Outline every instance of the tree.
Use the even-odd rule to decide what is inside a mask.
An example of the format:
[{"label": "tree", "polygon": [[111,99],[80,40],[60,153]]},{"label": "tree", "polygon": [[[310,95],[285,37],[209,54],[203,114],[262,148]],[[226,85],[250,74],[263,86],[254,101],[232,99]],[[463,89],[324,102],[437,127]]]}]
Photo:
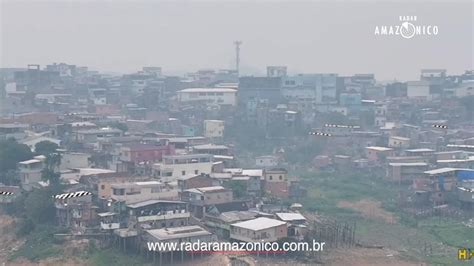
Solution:
[{"label": "tree", "polygon": [[112,122],[107,125],[110,126],[110,127],[118,129],[124,132],[127,132],[128,130],[128,128],[127,124],[116,121],[114,122]]},{"label": "tree", "polygon": [[49,181],[51,185],[55,185],[59,184],[60,176],[58,172],[61,160],[61,157],[57,150],[59,147],[57,144],[49,141],[41,141],[35,145],[35,151],[39,154],[46,156],[45,163],[45,167],[42,171],[42,180]]},{"label": "tree", "polygon": [[35,146],[35,152],[38,154],[47,156],[48,155],[56,152],[56,151],[59,147],[57,144],[49,141],[40,141],[42,142],[38,142]]},{"label": "tree", "polygon": [[322,138],[317,136],[309,136],[307,141],[303,142],[291,147],[288,147],[285,153],[285,160],[291,164],[306,164],[311,163],[315,156],[319,155],[325,148],[328,141],[324,139],[325,137]]},{"label": "tree", "polygon": [[25,201],[25,209],[27,218],[34,222],[32,223],[38,224],[52,222],[54,221],[55,213],[52,190],[49,188],[44,189],[36,189],[29,193]]},{"label": "tree", "polygon": [[226,183],[226,187],[232,190],[235,197],[236,198],[241,198],[246,196],[247,194],[247,188],[244,182],[242,182],[231,180]]},{"label": "tree", "polygon": [[0,182],[7,184],[15,184],[14,175],[10,174],[15,171],[19,162],[27,160],[32,158],[33,154],[30,149],[27,145],[17,143],[15,139],[10,139],[6,140],[0,141]]},{"label": "tree", "polygon": [[46,161],[45,159],[46,166],[42,171],[42,179],[45,180],[49,181],[51,185],[55,186],[59,184],[60,179],[60,175],[59,172],[58,172],[61,160],[61,157],[59,153],[52,153],[47,155],[46,156]]}]

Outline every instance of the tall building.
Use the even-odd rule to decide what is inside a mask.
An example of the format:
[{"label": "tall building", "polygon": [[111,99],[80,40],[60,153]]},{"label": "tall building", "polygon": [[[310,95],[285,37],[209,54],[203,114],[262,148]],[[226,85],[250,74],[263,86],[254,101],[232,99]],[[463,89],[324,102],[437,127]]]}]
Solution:
[{"label": "tall building", "polygon": [[267,77],[283,77],[287,76],[287,67],[285,66],[267,66]]},{"label": "tall building", "polygon": [[329,104],[337,102],[337,74],[298,74],[300,75],[282,77],[282,94],[285,99],[303,102],[307,102],[309,104]]},{"label": "tall building", "polygon": [[281,100],[281,77],[258,77],[248,76],[239,78],[239,103],[246,105],[249,101],[268,100],[269,104],[273,105],[279,103]]}]

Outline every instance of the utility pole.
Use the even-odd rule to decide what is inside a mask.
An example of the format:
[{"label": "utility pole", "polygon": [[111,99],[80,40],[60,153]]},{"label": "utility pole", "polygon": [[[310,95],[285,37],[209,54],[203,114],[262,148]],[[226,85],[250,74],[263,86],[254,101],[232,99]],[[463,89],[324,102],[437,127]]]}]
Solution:
[{"label": "utility pole", "polygon": [[242,41],[234,41],[236,56],[236,66],[237,76],[239,76],[239,72],[240,58],[240,46],[242,43]]}]

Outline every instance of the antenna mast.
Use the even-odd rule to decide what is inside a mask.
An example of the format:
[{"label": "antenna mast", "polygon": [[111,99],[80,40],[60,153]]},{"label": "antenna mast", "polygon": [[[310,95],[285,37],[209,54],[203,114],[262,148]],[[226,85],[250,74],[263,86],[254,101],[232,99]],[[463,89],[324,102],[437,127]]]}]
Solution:
[{"label": "antenna mast", "polygon": [[236,57],[236,66],[237,76],[239,76],[240,57],[240,46],[242,43],[242,41],[234,41]]}]

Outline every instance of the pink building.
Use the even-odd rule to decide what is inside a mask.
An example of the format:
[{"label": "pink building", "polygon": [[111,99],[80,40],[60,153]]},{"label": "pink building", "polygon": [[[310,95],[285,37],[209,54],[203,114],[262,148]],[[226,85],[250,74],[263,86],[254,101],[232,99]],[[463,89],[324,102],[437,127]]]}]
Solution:
[{"label": "pink building", "polygon": [[175,150],[174,145],[167,145],[145,144],[130,144],[124,145],[121,149],[120,154],[120,158],[122,161],[129,162],[137,163],[144,162],[157,162],[161,161],[164,155],[175,155]]}]

